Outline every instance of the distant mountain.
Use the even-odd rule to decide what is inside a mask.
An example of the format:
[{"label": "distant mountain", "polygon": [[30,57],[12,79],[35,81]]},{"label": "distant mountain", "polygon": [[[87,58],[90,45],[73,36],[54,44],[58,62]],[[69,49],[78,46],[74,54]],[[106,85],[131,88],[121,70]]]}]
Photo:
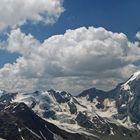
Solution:
[{"label": "distant mountain", "polygon": [[[133,75],[125,82],[120,84],[114,89],[108,92],[107,92],[93,88],[85,90],[76,97],[72,96],[70,93],[63,91],[47,90],[49,91],[37,91],[30,93],[11,93],[4,91],[0,90],[0,137],[10,140],[17,139],[23,139],[28,140],[32,139],[63,140],[98,140],[119,140],[117,139],[126,140],[140,140],[140,72],[138,72]],[[14,131],[16,133],[10,133]]]},{"label": "distant mountain", "polygon": [[76,97],[87,97],[87,100],[92,102],[96,97],[100,98],[101,100],[107,98],[108,98],[108,93],[101,90],[99,90],[95,88],[93,88],[85,90]]}]

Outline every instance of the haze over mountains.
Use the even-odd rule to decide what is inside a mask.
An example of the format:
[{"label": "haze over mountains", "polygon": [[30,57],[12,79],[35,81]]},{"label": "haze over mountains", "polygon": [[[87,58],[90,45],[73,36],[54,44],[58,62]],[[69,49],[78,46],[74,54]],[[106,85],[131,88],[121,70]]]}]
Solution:
[{"label": "haze over mountains", "polygon": [[9,140],[46,140],[76,140],[74,139],[83,140],[109,140],[107,139],[115,140],[119,139],[124,140],[139,140],[140,138],[140,77],[140,71],[132,75],[127,81],[119,85],[114,89],[108,92],[105,92],[94,88],[88,89],[84,91],[74,98],[70,93],[63,91],[47,90],[49,91],[37,91],[30,93],[11,93],[1,90],[0,93],[0,137]]}]

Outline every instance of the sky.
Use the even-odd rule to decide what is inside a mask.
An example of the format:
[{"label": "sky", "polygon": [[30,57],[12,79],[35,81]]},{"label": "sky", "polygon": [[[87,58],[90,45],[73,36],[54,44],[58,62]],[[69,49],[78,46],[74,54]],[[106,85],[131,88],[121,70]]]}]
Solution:
[{"label": "sky", "polygon": [[72,94],[76,94],[87,88],[95,87],[104,90],[109,90],[115,87],[119,83],[124,81],[135,72],[139,70],[140,58],[140,50],[139,46],[140,36],[140,18],[139,16],[140,10],[139,6],[140,2],[139,0],[86,0],[39,0],[41,1],[33,0],[2,0],[0,7],[0,83],[0,88],[7,90],[44,90],[52,88],[58,90],[65,90],[71,92]]}]

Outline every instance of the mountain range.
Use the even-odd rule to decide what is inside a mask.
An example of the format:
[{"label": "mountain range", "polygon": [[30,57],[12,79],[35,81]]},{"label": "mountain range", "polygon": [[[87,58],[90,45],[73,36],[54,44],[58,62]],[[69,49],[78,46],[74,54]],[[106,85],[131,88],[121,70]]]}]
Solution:
[{"label": "mountain range", "polygon": [[85,90],[76,96],[72,96],[70,93],[63,91],[56,91],[52,89],[46,91],[24,92],[8,92],[0,89],[0,139],[13,140],[119,140],[140,140],[140,72],[136,72],[126,81],[116,86],[117,87],[110,91],[104,91],[93,88]]}]

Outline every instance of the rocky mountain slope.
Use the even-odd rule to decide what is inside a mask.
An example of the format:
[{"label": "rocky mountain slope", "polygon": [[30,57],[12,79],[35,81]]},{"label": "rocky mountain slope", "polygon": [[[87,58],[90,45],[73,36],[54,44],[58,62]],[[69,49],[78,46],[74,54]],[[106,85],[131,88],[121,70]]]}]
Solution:
[{"label": "rocky mountain slope", "polygon": [[3,108],[1,105],[0,116],[0,137],[1,137],[8,140],[78,140],[76,139],[85,140],[96,140],[99,138],[97,138],[92,135],[81,134],[75,133],[71,133],[61,129],[54,125],[42,119],[33,112],[26,104],[22,103],[13,103],[9,104],[3,104]]},{"label": "rocky mountain slope", "polygon": [[[15,131],[13,138],[29,140],[27,139],[45,139],[49,140],[54,139],[59,140],[65,140],[73,139],[86,140],[95,139],[106,140],[110,139],[113,140],[117,139],[126,140],[140,140],[140,76],[140,72],[138,72],[133,75],[125,82],[119,85],[114,89],[108,92],[106,92],[93,88],[84,91],[75,97],[67,92],[62,92],[53,90],[43,91],[38,91],[30,93],[8,93],[5,91],[0,91],[0,121],[4,123],[0,123],[0,137],[5,138],[10,140],[9,136],[11,135],[10,132]],[[22,133],[22,128],[24,129],[23,134],[19,133],[19,129]],[[4,116],[6,113],[7,117]]]}]

